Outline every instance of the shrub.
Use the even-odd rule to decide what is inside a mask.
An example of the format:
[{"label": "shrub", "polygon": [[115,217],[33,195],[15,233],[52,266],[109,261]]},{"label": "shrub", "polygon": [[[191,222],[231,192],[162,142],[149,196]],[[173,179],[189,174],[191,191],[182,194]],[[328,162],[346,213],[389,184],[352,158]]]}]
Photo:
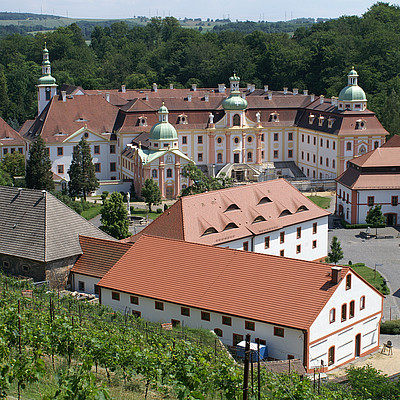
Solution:
[{"label": "shrub", "polygon": [[164,207],[164,211],[165,211],[169,208],[167,204],[165,202]]},{"label": "shrub", "polygon": [[380,332],[383,334],[389,334],[396,335],[400,334],[400,320],[392,320],[390,321],[386,321],[382,323],[381,324],[381,328]]},{"label": "shrub", "polygon": [[81,214],[83,210],[82,203],[80,202],[74,202],[76,201],[72,202],[71,206],[70,206],[76,213]]},{"label": "shrub", "polygon": [[[369,227],[371,227],[371,225],[367,224],[351,224],[345,221],[346,220],[341,220],[341,222],[342,226],[346,229],[365,229]],[[381,224],[377,226],[379,227],[377,228],[383,228],[387,225],[383,224]]]},{"label": "shrub", "polygon": [[162,213],[162,209],[161,208],[157,208],[156,212],[158,213]]}]

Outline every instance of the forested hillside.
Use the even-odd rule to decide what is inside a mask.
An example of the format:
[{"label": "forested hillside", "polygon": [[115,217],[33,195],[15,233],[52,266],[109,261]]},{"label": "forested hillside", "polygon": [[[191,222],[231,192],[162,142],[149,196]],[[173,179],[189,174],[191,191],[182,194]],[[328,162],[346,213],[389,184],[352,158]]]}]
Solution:
[{"label": "forested hillside", "polygon": [[234,70],[241,76],[241,84],[254,83],[259,87],[266,83],[273,89],[281,90],[285,86],[308,90],[312,93],[328,96],[336,95],[347,82],[346,74],[354,65],[360,76],[359,82],[368,95],[368,107],[376,112],[391,133],[399,132],[400,119],[399,114],[400,72],[400,7],[378,2],[361,17],[345,17],[315,24],[310,27],[297,29],[293,36],[281,33],[227,31],[202,33],[197,30],[182,28],[177,20],[171,17],[153,20],[145,26],[129,27],[124,22],[116,23],[109,27],[95,27],[91,35],[91,45],[87,45],[81,30],[76,24],[59,28],[54,32],[33,36],[10,35],[0,41],[0,113],[6,120],[21,124],[25,119],[34,117],[36,110],[36,92],[35,85],[40,74],[43,42],[47,41],[53,72],[58,84],[66,83],[80,85],[87,89],[102,88],[116,88],[123,84],[130,88],[150,87],[153,81],[164,87],[171,83],[180,88],[197,82],[200,86],[214,87],[227,80]]}]

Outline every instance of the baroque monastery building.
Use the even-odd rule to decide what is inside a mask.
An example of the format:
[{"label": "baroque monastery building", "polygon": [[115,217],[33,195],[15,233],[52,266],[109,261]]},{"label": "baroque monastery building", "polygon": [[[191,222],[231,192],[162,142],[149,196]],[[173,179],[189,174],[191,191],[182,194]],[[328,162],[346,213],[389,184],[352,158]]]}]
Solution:
[{"label": "baroque monastery building", "polygon": [[[322,365],[322,371],[330,370],[377,350],[379,346],[379,329],[382,312],[383,296],[349,267],[341,267],[313,262],[233,250],[177,240],[143,235],[109,270],[98,283],[100,290],[100,302],[122,312],[140,316],[150,321],[213,330],[223,343],[235,346],[249,332],[253,342],[257,338],[268,347],[268,356],[277,359],[299,358],[309,372]],[[244,276],[250,277],[248,284],[244,284]]]},{"label": "baroque monastery building", "polygon": [[69,180],[68,171],[72,156],[72,149],[83,135],[88,141],[91,147],[98,179],[134,181],[138,194],[146,178],[153,178],[158,182],[164,198],[175,198],[186,183],[180,176],[180,170],[185,163],[194,162],[204,171],[213,176],[222,170],[238,180],[245,180],[243,173],[234,173],[245,166],[257,180],[265,171],[284,166],[286,175],[313,179],[334,179],[345,170],[346,162],[384,144],[386,133],[374,113],[368,110],[365,93],[358,84],[358,74],[353,68],[348,75],[348,84],[337,97],[329,99],[297,90],[271,91],[266,84],[262,90],[250,84],[240,89],[240,77],[232,75],[229,88],[222,84],[215,88],[198,88],[195,84],[189,89],[161,89],[154,83],[152,89],[138,90],[127,90],[125,86],[115,90],[89,90],[64,84],[56,95],[57,84],[52,76],[48,52],[46,47],[43,54],[42,75],[38,83],[39,114],[34,122],[28,121],[20,131],[28,144],[38,135],[42,135],[49,149],[53,172],[62,179]]}]

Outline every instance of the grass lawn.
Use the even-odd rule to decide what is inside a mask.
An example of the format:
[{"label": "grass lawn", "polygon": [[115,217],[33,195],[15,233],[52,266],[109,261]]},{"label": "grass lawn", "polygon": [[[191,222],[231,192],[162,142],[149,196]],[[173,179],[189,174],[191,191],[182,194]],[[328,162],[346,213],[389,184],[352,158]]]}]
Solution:
[{"label": "grass lawn", "polygon": [[326,209],[330,206],[331,199],[329,197],[325,197],[313,195],[309,196],[307,196],[308,198],[321,208]]},{"label": "grass lawn", "polygon": [[131,213],[132,215],[141,216],[145,218],[148,214],[150,220],[151,219],[154,220],[162,214],[153,212],[150,213],[149,214],[147,209],[141,209],[137,208],[133,209],[131,207]]},{"label": "grass lawn", "polygon": [[364,279],[375,287],[384,294],[388,294],[390,293],[388,288],[383,278],[379,273],[377,270],[375,274],[374,268],[370,268],[366,266],[362,263],[359,263],[351,265],[351,268],[364,278]]},{"label": "grass lawn", "polygon": [[86,210],[85,210],[80,214],[87,220],[89,220],[101,213],[102,204],[91,204],[90,208]]}]

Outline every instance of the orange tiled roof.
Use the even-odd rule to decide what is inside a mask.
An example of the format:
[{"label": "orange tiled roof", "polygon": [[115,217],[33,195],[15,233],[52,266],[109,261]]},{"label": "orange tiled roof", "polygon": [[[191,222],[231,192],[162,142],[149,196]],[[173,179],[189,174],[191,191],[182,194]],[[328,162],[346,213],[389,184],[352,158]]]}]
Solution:
[{"label": "orange tiled roof", "polygon": [[400,149],[397,147],[382,147],[371,151],[359,157],[352,159],[350,162],[355,165],[362,167],[374,168],[381,167],[391,167],[400,166]]},{"label": "orange tiled roof", "polygon": [[[329,212],[320,208],[291,185],[285,179],[278,179],[249,185],[234,187],[180,198],[177,202],[141,232],[134,236],[131,240],[137,240],[142,234],[146,234],[185,240],[192,242],[215,245],[234,240],[271,231],[302,222],[329,215]],[[208,228],[214,228],[217,233],[204,234]]]},{"label": "orange tiled roof", "polygon": [[396,134],[392,136],[388,141],[384,143],[381,147],[400,147],[400,136]]},{"label": "orange tiled roof", "polygon": [[24,144],[24,141],[21,135],[10,126],[1,118],[0,119],[0,143],[7,146],[13,146],[18,145],[20,146]]},{"label": "orange tiled roof", "polygon": [[[203,245],[176,240],[143,235],[104,276],[99,283],[101,287],[202,309],[300,329],[308,329],[337,287],[330,282],[331,265],[262,254]],[[349,271],[349,267],[343,267],[342,278]]]},{"label": "orange tiled roof", "polygon": [[83,253],[76,262],[71,271],[77,273],[100,278],[104,276],[115,263],[127,252],[131,245],[113,241],[83,236],[79,236],[79,242]]}]

